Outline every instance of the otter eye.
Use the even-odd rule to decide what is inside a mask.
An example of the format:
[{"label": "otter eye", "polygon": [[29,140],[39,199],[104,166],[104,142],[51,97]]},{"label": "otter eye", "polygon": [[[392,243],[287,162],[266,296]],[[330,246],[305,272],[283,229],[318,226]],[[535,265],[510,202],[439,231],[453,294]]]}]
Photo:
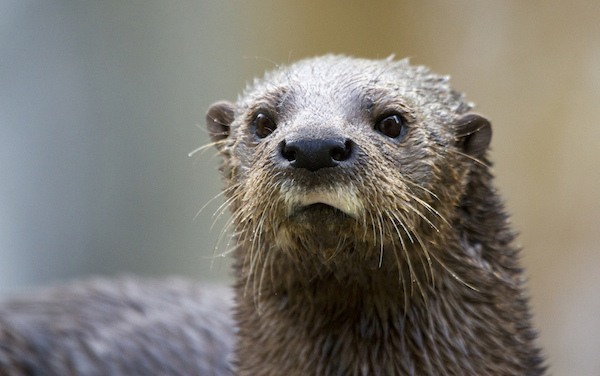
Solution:
[{"label": "otter eye", "polygon": [[397,138],[405,134],[406,128],[404,120],[399,114],[393,114],[385,117],[377,122],[375,126],[375,129],[384,135],[391,138]]},{"label": "otter eye", "polygon": [[252,123],[256,134],[259,138],[264,138],[271,134],[276,128],[275,122],[267,115],[263,113],[258,113],[254,119]]}]

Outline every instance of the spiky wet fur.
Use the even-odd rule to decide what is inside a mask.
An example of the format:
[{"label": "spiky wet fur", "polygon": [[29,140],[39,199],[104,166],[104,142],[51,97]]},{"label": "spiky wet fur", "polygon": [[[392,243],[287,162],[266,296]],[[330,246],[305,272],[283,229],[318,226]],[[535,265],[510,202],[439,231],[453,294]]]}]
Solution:
[{"label": "spiky wet fur", "polygon": [[[235,357],[239,375],[540,375],[544,369],[531,324],[516,247],[501,200],[495,191],[486,153],[474,154],[465,149],[459,123],[472,107],[461,95],[450,88],[447,78],[436,75],[425,68],[391,60],[374,61],[327,55],[275,70],[249,86],[236,104],[217,103],[208,114],[209,129],[223,158],[226,204],[233,213],[231,225],[238,244],[235,249],[238,341]],[[277,161],[277,146],[288,136],[307,132],[317,137],[322,132],[335,132],[352,139],[357,147],[356,162],[344,168],[328,168],[313,172],[287,168]],[[351,207],[345,214],[325,210],[317,223],[294,219],[295,201],[314,193],[332,192]],[[372,129],[377,118],[391,111],[404,115],[409,130],[402,140],[392,140]],[[252,120],[258,110],[269,113],[278,129],[262,140],[253,133]]]}]

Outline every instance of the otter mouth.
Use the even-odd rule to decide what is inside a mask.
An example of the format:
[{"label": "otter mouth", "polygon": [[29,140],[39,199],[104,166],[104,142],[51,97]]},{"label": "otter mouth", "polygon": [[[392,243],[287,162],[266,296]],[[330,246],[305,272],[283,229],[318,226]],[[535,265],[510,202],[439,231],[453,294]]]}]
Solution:
[{"label": "otter mouth", "polygon": [[296,192],[288,192],[285,197],[288,209],[288,214],[290,217],[301,214],[309,214],[327,216],[341,216],[345,218],[358,218],[360,213],[363,209],[361,201],[357,197],[355,193],[348,190],[338,189],[340,190],[305,192],[300,193]]},{"label": "otter mouth", "polygon": [[292,215],[300,215],[305,214],[316,215],[322,217],[336,216],[340,216],[350,218],[351,216],[347,213],[340,209],[334,206],[324,203],[315,203],[307,205],[297,208]]}]

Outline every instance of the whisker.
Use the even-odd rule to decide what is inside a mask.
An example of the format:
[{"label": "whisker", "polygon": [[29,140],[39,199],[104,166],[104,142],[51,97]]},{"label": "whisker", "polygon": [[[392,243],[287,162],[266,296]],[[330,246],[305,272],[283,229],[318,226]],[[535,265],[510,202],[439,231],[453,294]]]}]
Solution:
[{"label": "whisker", "polygon": [[223,215],[226,215],[226,211],[236,199],[235,195],[234,197],[229,198],[221,204],[213,214],[213,220],[210,227],[209,226],[209,231],[213,231],[214,228],[216,224]]},{"label": "whisker", "polygon": [[459,275],[450,268],[434,253],[432,253],[432,255],[435,261],[439,263],[451,276],[453,278],[464,285],[465,286],[473,290],[474,291],[479,292],[480,290],[470,284],[466,282],[458,276]]},{"label": "whisker", "polygon": [[[421,294],[426,304],[426,295],[422,285],[419,279],[417,274],[414,274],[417,287],[421,293]],[[417,242],[421,247],[423,249],[427,248],[426,247],[418,232],[414,232],[413,235],[414,235]],[[407,258],[408,256],[408,252],[406,252]]]},{"label": "whisker", "polygon": [[[217,199],[227,194],[232,190],[238,187],[231,187],[224,190],[220,193],[216,195],[212,198],[200,208],[193,218],[194,222],[204,210],[213,202]],[[217,217],[221,215],[222,208],[226,209],[236,196],[232,197],[228,198],[213,212],[213,217],[217,216]]]},{"label": "whisker", "polygon": [[[220,232],[217,242],[214,248],[213,249],[213,255],[210,267],[212,271],[212,269],[214,265],[214,260],[216,259],[217,249],[221,247],[219,246],[221,245],[225,235],[233,225],[234,223],[232,218],[230,217],[227,222],[223,227]],[[229,239],[226,245],[227,249],[230,245],[230,241]]]},{"label": "whisker", "polygon": [[[428,203],[416,196],[411,193],[407,192],[406,191],[406,195],[417,203],[426,208],[429,212],[433,214],[439,218],[445,223],[449,225],[449,221],[438,211],[434,208]],[[412,210],[416,214],[428,223],[431,228],[435,229],[437,233],[441,230],[426,216],[419,210],[409,203],[405,201],[404,205]]]},{"label": "whisker", "polygon": [[382,266],[384,250],[384,230],[383,232],[384,223],[382,213],[380,209],[378,207],[377,212],[377,213],[379,224],[380,245],[380,252],[379,257],[378,268],[381,268]]},{"label": "whisker", "polygon": [[459,155],[469,159],[477,164],[478,164],[487,168],[488,169],[490,168],[489,164],[482,160],[465,153],[458,150],[451,150],[451,152],[452,152]]},{"label": "whisker", "polygon": [[432,191],[426,188],[419,184],[414,182],[409,179],[405,179],[403,178],[401,179],[403,183],[408,184],[412,186],[422,190],[433,197],[434,198],[439,201],[439,198],[437,194],[436,194]]},{"label": "whisker", "polygon": [[226,138],[225,140],[222,140],[211,142],[207,144],[201,146],[188,153],[188,157],[192,157],[197,153],[206,151],[206,150],[216,146],[220,144],[222,144],[226,142]]},{"label": "whisker", "polygon": [[266,270],[268,265],[269,265],[269,258],[271,255],[272,251],[272,247],[268,247],[270,248],[263,250],[265,254],[266,253],[264,261],[261,270],[258,286],[258,294],[254,291],[254,295],[258,300],[257,310],[260,316],[261,313],[262,314],[261,304],[261,300],[263,288],[263,284]]}]

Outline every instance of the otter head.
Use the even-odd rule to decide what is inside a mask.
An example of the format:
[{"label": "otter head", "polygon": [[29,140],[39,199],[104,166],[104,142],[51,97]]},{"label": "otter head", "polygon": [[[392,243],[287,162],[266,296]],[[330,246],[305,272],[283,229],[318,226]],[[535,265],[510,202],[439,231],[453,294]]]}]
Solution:
[{"label": "otter head", "polygon": [[447,78],[435,75],[423,67],[409,65],[407,61],[373,61],[334,56],[306,60],[271,72],[248,87],[237,103],[217,102],[207,112],[207,126],[212,139],[223,157],[222,171],[226,184],[225,191],[240,242],[247,245],[244,258],[250,263],[287,260],[299,261],[301,265],[328,265],[330,269],[348,261],[365,268],[380,267],[389,263],[399,266],[411,259],[428,258],[428,250],[436,240],[435,234],[443,232],[453,221],[469,181],[470,170],[482,160],[490,142],[491,128],[487,119],[469,112],[472,106],[449,87]]}]

